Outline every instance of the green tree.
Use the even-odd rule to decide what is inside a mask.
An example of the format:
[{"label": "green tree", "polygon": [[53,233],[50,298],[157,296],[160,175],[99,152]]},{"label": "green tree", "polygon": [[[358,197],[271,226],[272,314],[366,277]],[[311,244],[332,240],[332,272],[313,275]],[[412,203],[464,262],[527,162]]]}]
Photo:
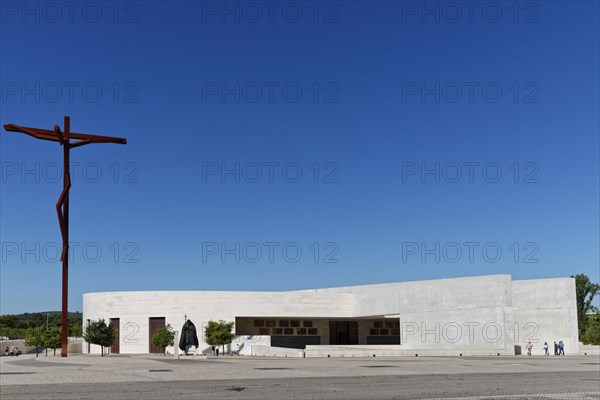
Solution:
[{"label": "green tree", "polygon": [[74,323],[70,323],[69,327],[70,331],[70,336],[76,337],[78,338],[82,336],[82,327],[81,323],[73,322]]},{"label": "green tree", "polygon": [[39,357],[38,347],[44,347],[45,332],[46,332],[45,326],[38,326],[27,329],[25,341],[25,345],[30,346],[36,346],[36,357]]},{"label": "green tree", "polygon": [[[12,314],[0,315],[0,336],[7,336],[12,339],[25,338],[27,329],[39,326],[61,328],[61,311],[49,311],[47,312],[31,313],[17,314],[19,315]],[[68,315],[69,325],[70,327],[82,324],[82,314],[78,312],[70,312]]]},{"label": "green tree", "polygon": [[599,311],[593,304],[593,299],[600,290],[600,285],[596,283],[592,283],[588,276],[584,274],[579,274],[571,277],[571,278],[575,278],[576,288],[577,309],[579,332],[579,337],[582,339],[586,332],[588,320],[588,312]]},{"label": "green tree", "polygon": [[173,329],[169,323],[163,328],[157,330],[153,336],[152,341],[154,345],[158,347],[163,349],[163,354],[165,354],[166,348],[168,346],[174,346],[175,333]]},{"label": "green tree", "polygon": [[43,346],[46,350],[46,357],[48,354],[48,348],[53,349],[54,351],[54,357],[56,354],[56,349],[61,348],[62,343],[61,342],[61,329],[56,327],[50,327],[49,329],[45,330],[43,338]]},{"label": "green tree", "polygon": [[97,321],[92,321],[87,325],[85,330],[83,334],[83,339],[87,342],[92,344],[101,345],[101,355],[104,356],[104,347],[110,347],[115,344],[116,338],[116,331],[110,324],[106,324],[105,319],[100,319]]},{"label": "green tree", "polygon": [[585,333],[581,341],[585,344],[600,345],[600,314],[595,314],[588,319],[587,328]]},{"label": "green tree", "polygon": [[233,332],[234,322],[228,322],[221,320],[217,322],[210,320],[205,328],[204,334],[206,343],[212,346],[217,346],[221,345],[223,348],[223,354],[224,352],[224,346],[232,342],[234,336]]}]

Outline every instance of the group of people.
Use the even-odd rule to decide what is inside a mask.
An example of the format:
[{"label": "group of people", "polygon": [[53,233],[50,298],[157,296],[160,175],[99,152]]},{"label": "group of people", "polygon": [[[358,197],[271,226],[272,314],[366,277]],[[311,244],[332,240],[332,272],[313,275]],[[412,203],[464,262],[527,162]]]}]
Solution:
[{"label": "group of people", "polygon": [[[561,339],[557,345],[557,342],[555,340],[554,345],[554,355],[560,355],[564,356],[565,355],[564,348],[564,344],[562,340]],[[546,347],[546,355],[549,355],[548,349]]]},{"label": "group of people", "polygon": [[[554,345],[554,355],[557,356],[561,355],[563,356],[565,355],[564,350],[564,343],[561,339],[558,343],[555,340]],[[530,357],[532,353],[533,344],[529,341],[526,347],[528,356],[529,355]],[[545,355],[548,356],[550,355],[549,350],[549,346],[547,342],[546,343],[545,341],[543,346]]]},{"label": "group of people", "polygon": [[218,357],[219,355],[219,349],[218,347],[212,346],[212,355]]},{"label": "group of people", "polygon": [[18,356],[21,354],[21,350],[17,347],[13,346],[10,347],[10,350],[8,346],[7,346],[5,350],[5,356]]}]

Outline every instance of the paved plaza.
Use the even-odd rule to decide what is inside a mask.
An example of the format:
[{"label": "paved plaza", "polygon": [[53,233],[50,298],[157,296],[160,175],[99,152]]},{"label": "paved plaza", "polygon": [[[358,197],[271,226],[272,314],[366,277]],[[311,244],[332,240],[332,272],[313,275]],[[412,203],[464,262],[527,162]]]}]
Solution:
[{"label": "paved plaza", "polygon": [[141,399],[147,400],[169,398],[192,399],[399,399],[478,398],[497,399],[600,399],[600,356],[535,357],[517,356],[489,357],[424,357],[334,358],[308,359],[288,358],[236,357],[227,356],[200,361],[176,360],[171,357],[148,355],[114,355],[103,357],[92,355],[72,355],[67,358],[41,356],[37,358],[29,355],[17,357],[0,357],[1,400],[18,399]]}]

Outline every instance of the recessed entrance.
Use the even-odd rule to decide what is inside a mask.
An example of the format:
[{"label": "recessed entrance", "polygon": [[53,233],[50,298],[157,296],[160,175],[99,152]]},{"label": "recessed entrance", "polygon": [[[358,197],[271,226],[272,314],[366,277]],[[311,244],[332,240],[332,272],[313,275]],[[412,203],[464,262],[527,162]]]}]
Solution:
[{"label": "recessed entrance", "polygon": [[115,342],[113,346],[111,346],[110,351],[111,354],[119,354],[120,350],[120,319],[118,318],[111,318],[110,321],[110,325],[112,326],[116,333],[116,337]]},{"label": "recessed entrance", "polygon": [[149,317],[149,352],[158,354],[163,352],[163,348],[158,347],[154,345],[152,339],[156,331],[165,327],[165,317]]},{"label": "recessed entrance", "polygon": [[358,321],[329,321],[329,345],[358,345]]}]

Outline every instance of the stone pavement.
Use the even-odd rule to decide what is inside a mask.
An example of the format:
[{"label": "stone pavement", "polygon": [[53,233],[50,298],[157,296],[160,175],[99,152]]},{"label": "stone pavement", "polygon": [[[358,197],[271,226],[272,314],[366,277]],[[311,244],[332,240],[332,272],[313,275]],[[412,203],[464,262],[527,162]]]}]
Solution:
[{"label": "stone pavement", "polygon": [[440,357],[320,358],[314,359],[251,357],[235,356],[211,357],[203,361],[177,360],[168,356],[146,355],[113,355],[105,356],[73,354],[66,358],[27,355],[18,357],[0,357],[0,385],[9,385],[67,383],[128,382],[166,380],[204,380],[329,377],[396,375],[431,375],[438,374],[501,373],[573,372],[600,371],[600,355],[560,357],[535,357],[517,356],[495,357]]}]

